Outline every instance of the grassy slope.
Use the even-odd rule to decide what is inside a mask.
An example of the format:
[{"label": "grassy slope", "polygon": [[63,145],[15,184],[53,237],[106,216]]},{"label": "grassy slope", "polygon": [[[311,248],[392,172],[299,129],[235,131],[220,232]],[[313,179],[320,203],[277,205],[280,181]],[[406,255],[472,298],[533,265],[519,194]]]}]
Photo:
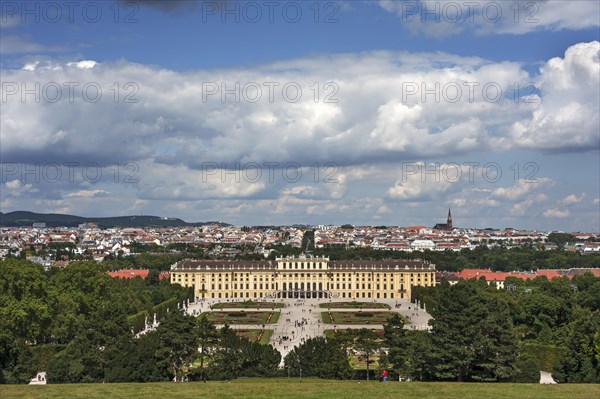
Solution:
[{"label": "grassy slope", "polygon": [[103,384],[86,384],[31,386],[0,385],[0,395],[1,399],[18,398],[58,398],[80,399],[108,398],[112,399],[150,397],[154,398],[173,397],[184,399],[213,398],[246,398],[261,399],[289,397],[291,391],[294,398],[345,398],[352,397],[375,398],[398,398],[481,399],[490,398],[531,399],[535,398],[546,399],[598,399],[600,395],[600,385],[586,385],[491,384],[457,383],[405,383],[391,382],[385,383],[360,381],[343,381],[283,379],[278,380],[266,379],[241,379],[230,382],[189,383]]}]

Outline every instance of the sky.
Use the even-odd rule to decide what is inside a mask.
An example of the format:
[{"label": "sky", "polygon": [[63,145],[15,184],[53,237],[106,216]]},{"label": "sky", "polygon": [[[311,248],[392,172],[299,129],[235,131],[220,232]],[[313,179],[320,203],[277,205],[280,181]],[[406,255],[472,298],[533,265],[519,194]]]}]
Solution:
[{"label": "sky", "polygon": [[86,216],[151,215],[180,218],[191,222],[215,220],[241,225],[331,224],[429,226],[444,221],[449,207],[456,227],[525,229],[596,232],[600,231],[600,1],[229,1],[64,1],[3,1],[0,5],[0,210],[64,213]]}]

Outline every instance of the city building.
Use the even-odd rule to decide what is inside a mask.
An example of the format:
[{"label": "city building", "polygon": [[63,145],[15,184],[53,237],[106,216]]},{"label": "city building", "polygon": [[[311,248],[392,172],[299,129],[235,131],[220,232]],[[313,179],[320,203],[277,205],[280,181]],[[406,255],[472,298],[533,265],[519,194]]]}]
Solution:
[{"label": "city building", "polygon": [[361,299],[395,299],[410,298],[412,286],[435,286],[435,265],[421,260],[395,260],[373,261],[360,260],[346,261],[332,261],[325,257],[316,257],[303,254],[297,257],[279,257],[274,261],[183,260],[173,265],[170,272],[171,282],[188,287],[193,287],[196,298],[227,299],[289,298],[317,298],[321,299],[336,298]]}]

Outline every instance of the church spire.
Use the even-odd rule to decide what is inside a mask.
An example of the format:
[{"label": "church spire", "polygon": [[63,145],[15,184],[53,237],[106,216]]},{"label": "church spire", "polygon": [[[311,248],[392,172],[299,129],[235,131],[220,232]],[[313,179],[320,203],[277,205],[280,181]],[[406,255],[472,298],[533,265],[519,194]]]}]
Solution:
[{"label": "church spire", "polygon": [[450,207],[448,211],[447,222],[447,227],[451,229],[452,229],[452,219]]}]

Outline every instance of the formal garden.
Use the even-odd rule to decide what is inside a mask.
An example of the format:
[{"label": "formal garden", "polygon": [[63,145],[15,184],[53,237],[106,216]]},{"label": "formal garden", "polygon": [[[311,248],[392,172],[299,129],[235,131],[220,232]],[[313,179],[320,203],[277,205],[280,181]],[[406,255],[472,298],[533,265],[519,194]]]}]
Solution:
[{"label": "formal garden", "polygon": [[240,311],[213,311],[204,313],[210,322],[221,325],[226,324],[232,325],[233,324],[256,324],[260,325],[265,324],[272,324],[277,323],[281,312],[265,311],[246,311],[242,310]]},{"label": "formal garden", "polygon": [[365,311],[351,312],[345,311],[341,312],[335,311],[331,311],[327,312],[322,312],[322,319],[325,324],[349,324],[353,325],[374,324],[381,325],[386,324],[388,319],[392,317],[395,313],[384,311]]},{"label": "formal garden", "polygon": [[240,308],[245,309],[280,309],[284,307],[283,303],[276,302],[256,301],[245,301],[243,302],[223,302],[217,303],[212,305],[212,309],[236,309]]}]

